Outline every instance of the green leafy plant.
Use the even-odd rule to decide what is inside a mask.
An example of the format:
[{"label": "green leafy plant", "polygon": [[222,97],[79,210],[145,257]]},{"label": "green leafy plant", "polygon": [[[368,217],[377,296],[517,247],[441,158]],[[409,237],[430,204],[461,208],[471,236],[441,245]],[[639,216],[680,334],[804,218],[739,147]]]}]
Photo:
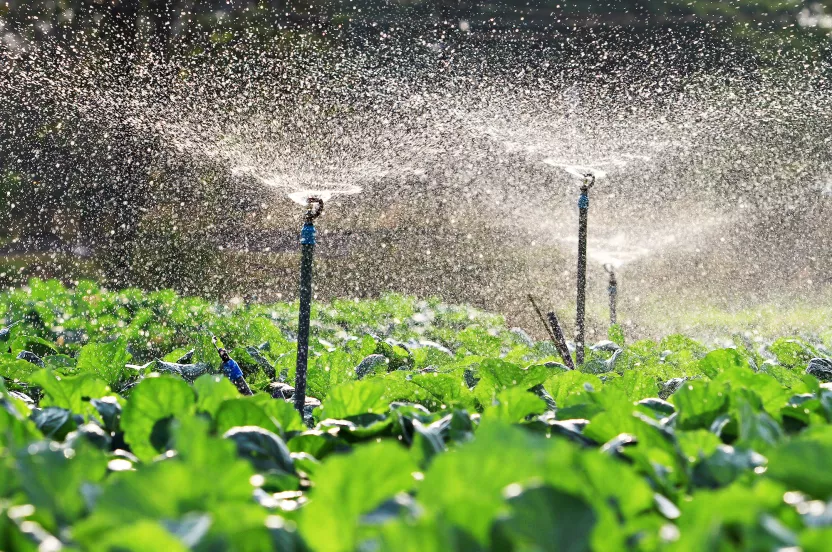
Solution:
[{"label": "green leafy plant", "polygon": [[[740,341],[735,348],[712,349],[681,335],[620,345],[620,351],[593,349],[582,372],[560,366],[545,346],[506,328],[502,319],[470,309],[393,295],[376,300],[317,305],[309,368],[308,405],[303,417],[294,408],[293,304],[224,307],[162,291],[146,294],[133,289],[109,293],[86,281],[69,290],[56,282],[33,281],[28,289],[3,293],[6,320],[20,320],[7,342],[35,356],[0,353],[0,549],[211,550],[543,550],[585,550],[824,549],[832,485],[827,464],[832,451],[832,388],[804,370],[807,360],[829,345],[792,339],[777,340],[760,354]],[[256,394],[245,397],[220,372],[210,333],[216,334],[241,362]]]}]

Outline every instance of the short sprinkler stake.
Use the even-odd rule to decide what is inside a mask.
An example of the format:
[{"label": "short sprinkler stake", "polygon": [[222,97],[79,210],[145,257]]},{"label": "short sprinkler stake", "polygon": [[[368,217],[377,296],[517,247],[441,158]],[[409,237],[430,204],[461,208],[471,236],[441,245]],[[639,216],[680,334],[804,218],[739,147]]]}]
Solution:
[{"label": "short sprinkler stake", "polygon": [[548,312],[548,321],[543,315],[532,295],[528,294],[528,298],[534,309],[539,317],[555,347],[565,364],[570,370],[574,370],[574,364],[570,355],[566,341],[558,320],[554,312]]},{"label": "short sprinkler stake", "polygon": [[575,365],[569,352],[564,334],[557,318],[554,312],[548,312],[548,320],[555,338],[555,345],[565,364],[570,370],[575,370]]},{"label": "short sprinkler stake", "polygon": [[610,324],[614,326],[617,322],[617,304],[616,306],[617,298],[617,281],[613,266],[609,264],[603,266],[609,275],[609,285],[608,290],[609,296]]},{"label": "short sprinkler stake", "polygon": [[316,230],[314,224],[314,220],[323,213],[324,205],[323,200],[311,196],[308,200],[304,225],[301,232],[300,239],[302,254],[300,276],[300,299],[298,329],[298,343],[295,384],[294,403],[296,409],[303,418],[306,398],[308,351],[312,295],[313,260],[316,241]]},{"label": "short sprinkler stake", "polygon": [[538,316],[547,333],[552,341],[557,347],[558,343],[557,338],[550,325],[547,321],[532,295],[528,293],[527,297]]},{"label": "short sprinkler stake", "polygon": [[588,193],[596,178],[590,173],[584,175],[585,180],[581,188],[581,193],[578,204],[579,210],[578,266],[577,271],[577,292],[576,327],[576,362],[579,366],[583,364],[584,360],[585,330],[586,275],[588,218],[589,204]]}]

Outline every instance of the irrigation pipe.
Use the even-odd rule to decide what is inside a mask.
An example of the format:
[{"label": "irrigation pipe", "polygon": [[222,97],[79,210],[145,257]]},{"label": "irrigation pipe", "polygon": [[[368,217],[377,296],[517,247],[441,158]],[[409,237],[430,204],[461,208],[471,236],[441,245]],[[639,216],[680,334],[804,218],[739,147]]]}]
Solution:
[{"label": "irrigation pipe", "polygon": [[297,342],[297,355],[294,400],[295,408],[303,418],[306,399],[308,359],[308,348],[311,312],[312,292],[313,263],[317,232],[314,225],[314,220],[323,213],[324,204],[322,199],[311,197],[308,200],[304,225],[301,231],[300,240],[302,254],[300,272],[300,299]]},{"label": "irrigation pipe", "polygon": [[577,296],[576,319],[576,362],[579,366],[583,364],[584,360],[585,332],[586,275],[589,198],[588,193],[595,181],[595,177],[590,172],[584,175],[584,181],[578,203],[579,211],[578,261],[577,274]]}]

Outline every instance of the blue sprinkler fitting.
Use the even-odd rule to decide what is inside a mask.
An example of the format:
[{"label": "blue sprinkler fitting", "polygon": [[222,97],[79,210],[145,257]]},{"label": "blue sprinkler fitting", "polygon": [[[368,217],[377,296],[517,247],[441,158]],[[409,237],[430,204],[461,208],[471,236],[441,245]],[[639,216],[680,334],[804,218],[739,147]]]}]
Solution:
[{"label": "blue sprinkler fitting", "polygon": [[312,222],[306,222],[303,227],[301,231],[300,240],[300,245],[316,245],[316,240],[317,230]]}]

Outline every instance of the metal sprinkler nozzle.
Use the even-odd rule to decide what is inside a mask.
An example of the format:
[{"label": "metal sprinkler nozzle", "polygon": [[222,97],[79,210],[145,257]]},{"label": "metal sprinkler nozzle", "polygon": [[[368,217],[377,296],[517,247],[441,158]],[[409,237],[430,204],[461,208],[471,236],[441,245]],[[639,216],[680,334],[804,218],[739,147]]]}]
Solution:
[{"label": "metal sprinkler nozzle", "polygon": [[323,199],[316,197],[309,197],[307,201],[307,211],[305,215],[305,222],[311,223],[318,217],[323,214],[324,210],[324,203]]},{"label": "metal sprinkler nozzle", "polygon": [[593,173],[584,173],[584,180],[581,186],[581,191],[586,192],[594,185],[596,178]]},{"label": "metal sprinkler nozzle", "polygon": [[603,265],[604,270],[610,275],[610,284],[615,283],[615,275],[614,268],[612,264],[607,263]]}]

